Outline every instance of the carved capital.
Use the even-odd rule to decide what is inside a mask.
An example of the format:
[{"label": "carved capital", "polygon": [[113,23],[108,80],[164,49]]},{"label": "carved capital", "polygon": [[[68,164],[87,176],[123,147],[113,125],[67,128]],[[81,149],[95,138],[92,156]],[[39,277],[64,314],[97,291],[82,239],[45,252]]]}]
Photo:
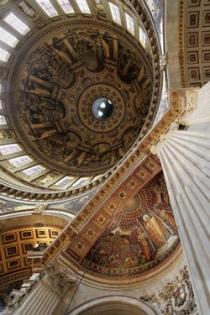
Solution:
[{"label": "carved capital", "polygon": [[43,214],[46,209],[47,209],[48,205],[47,203],[40,203],[38,204],[37,204],[33,212],[33,214]]},{"label": "carved capital", "polygon": [[186,265],[184,266],[174,281],[168,283],[161,291],[152,294],[140,298],[143,300],[150,303],[154,306],[158,308],[163,314],[197,314],[197,307],[195,303],[194,296],[188,273]]},{"label": "carved capital", "polygon": [[198,89],[199,88],[190,88],[186,90],[186,105],[185,110],[188,111],[194,110],[197,106]]},{"label": "carved capital", "polygon": [[46,269],[43,273],[43,280],[44,282],[55,290],[56,290],[58,294],[62,294],[68,289],[73,288],[76,284],[76,276],[56,261],[48,265]]}]

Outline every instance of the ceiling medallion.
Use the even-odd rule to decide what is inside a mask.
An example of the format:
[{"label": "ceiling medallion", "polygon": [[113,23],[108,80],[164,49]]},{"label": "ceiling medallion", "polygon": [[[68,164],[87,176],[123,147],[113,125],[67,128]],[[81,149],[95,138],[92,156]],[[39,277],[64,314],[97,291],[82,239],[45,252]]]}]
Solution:
[{"label": "ceiling medallion", "polygon": [[49,168],[76,176],[86,176],[104,173],[124,156],[141,133],[145,122],[149,118],[152,122],[155,111],[151,112],[150,106],[154,88],[152,63],[145,51],[141,48],[133,37],[113,26],[110,28],[109,23],[105,24],[82,22],[65,28],[49,31],[45,37],[37,39],[17,65],[13,80],[14,84],[12,98],[13,109],[10,114],[17,135],[22,143],[33,156]]}]

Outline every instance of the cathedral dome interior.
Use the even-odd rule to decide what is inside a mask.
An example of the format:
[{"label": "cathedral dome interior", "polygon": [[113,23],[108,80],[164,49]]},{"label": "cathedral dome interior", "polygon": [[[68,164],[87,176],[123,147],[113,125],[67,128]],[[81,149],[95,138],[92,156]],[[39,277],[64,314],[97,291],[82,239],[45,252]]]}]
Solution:
[{"label": "cathedral dome interior", "polygon": [[0,0],[0,315],[115,315],[119,314],[148,315],[208,315],[210,291],[208,281],[209,249],[209,191],[210,113],[208,101],[210,96],[210,0]]},{"label": "cathedral dome interior", "polygon": [[[6,84],[2,84],[3,105],[2,126],[2,156],[8,155],[8,159],[3,159],[1,166],[12,179],[33,190],[43,189],[47,191],[70,190],[76,193],[95,187],[106,179],[119,162],[127,155],[132,146],[144,137],[154,122],[161,94],[161,74],[158,62],[160,49],[157,34],[148,37],[147,32],[155,31],[150,16],[140,18],[134,8],[124,3],[125,17],[121,16],[124,12],[119,12],[118,17],[112,15],[117,5],[96,3],[92,2],[93,10],[86,4],[82,10],[75,12],[72,6],[68,16],[63,15],[66,9],[61,6],[59,11],[49,13],[46,6],[41,7],[45,13],[54,18],[50,24],[37,18],[34,12],[30,26],[22,22],[22,39],[10,34],[10,52],[5,61],[10,66],[5,70]],[[10,21],[12,14],[5,16],[4,20],[11,27]],[[121,22],[122,18],[126,18],[126,23]],[[147,12],[145,6],[141,10]],[[105,101],[98,104],[101,99]]]}]

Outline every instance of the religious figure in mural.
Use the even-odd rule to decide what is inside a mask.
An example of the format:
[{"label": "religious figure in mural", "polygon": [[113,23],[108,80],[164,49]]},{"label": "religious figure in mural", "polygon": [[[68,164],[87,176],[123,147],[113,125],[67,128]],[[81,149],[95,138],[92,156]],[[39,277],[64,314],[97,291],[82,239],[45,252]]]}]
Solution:
[{"label": "religious figure in mural", "polygon": [[163,209],[163,210],[160,211],[160,215],[163,220],[166,224],[170,226],[171,229],[175,232],[177,231],[177,227],[176,222],[174,216],[173,216],[171,211]]},{"label": "religious figure in mural", "polygon": [[150,238],[156,247],[157,248],[158,248],[164,245],[167,241],[166,232],[162,224],[156,217],[145,214],[146,215],[143,215],[144,226]]},{"label": "religious figure in mural", "polygon": [[86,68],[90,71],[96,71],[96,72],[102,69],[104,65],[104,56],[103,45],[102,47],[100,36],[97,34],[93,34],[89,36],[88,37],[86,33],[81,33],[74,37],[74,48],[78,56],[80,61],[82,61]]},{"label": "religious figure in mural", "polygon": [[153,253],[151,248],[149,244],[148,238],[145,232],[141,231],[143,230],[139,228],[135,228],[135,229],[131,231],[129,239],[129,244],[133,255],[139,258],[139,261],[143,260],[148,261],[152,258]]},{"label": "religious figure in mural", "polygon": [[139,69],[133,55],[130,50],[123,48],[120,44],[119,46],[119,50],[118,69],[118,73],[120,77],[124,82],[129,83],[136,79],[139,72]]},{"label": "religious figure in mural", "polygon": [[60,101],[55,101],[49,98],[45,97],[33,97],[32,99],[33,101],[28,109],[28,117],[34,125],[35,124],[50,122],[54,122],[64,118],[65,114],[65,109],[64,104]]},{"label": "religious figure in mural", "polygon": [[[67,61],[69,60],[63,56],[59,56],[56,50],[57,48],[54,43],[57,39],[53,37],[53,46],[51,47],[46,43],[39,55],[42,53],[41,57],[40,57],[34,61],[31,67],[31,74],[35,77],[45,81],[54,85],[57,85],[63,88],[67,88],[70,87],[74,80],[74,76]],[[63,44],[62,40],[59,40]]]},{"label": "religious figure in mural", "polygon": [[139,232],[138,237],[138,241],[142,249],[142,253],[144,256],[146,261],[149,261],[152,257],[152,251],[150,246],[149,245],[148,239],[145,232]]}]

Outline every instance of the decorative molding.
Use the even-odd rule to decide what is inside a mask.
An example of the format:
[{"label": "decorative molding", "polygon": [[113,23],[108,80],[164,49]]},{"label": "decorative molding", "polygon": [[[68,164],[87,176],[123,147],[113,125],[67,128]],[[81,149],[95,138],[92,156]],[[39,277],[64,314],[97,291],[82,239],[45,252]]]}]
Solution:
[{"label": "decorative molding", "polygon": [[188,272],[186,265],[180,272],[175,281],[170,282],[160,291],[151,295],[147,295],[139,298],[143,300],[156,308],[160,310],[161,314],[168,315],[178,315],[182,314],[185,315],[189,315],[193,314],[198,315],[198,313],[194,297],[194,295]]}]

